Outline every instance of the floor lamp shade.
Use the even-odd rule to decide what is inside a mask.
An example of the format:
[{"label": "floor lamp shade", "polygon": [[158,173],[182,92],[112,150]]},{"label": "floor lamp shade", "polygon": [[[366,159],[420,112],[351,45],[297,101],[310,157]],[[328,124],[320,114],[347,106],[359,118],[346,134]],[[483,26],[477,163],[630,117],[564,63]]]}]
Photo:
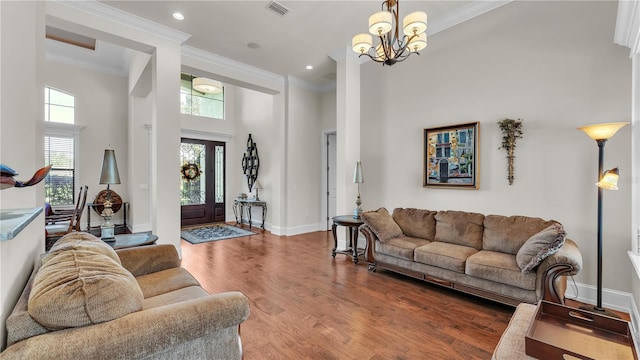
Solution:
[{"label": "floor lamp shade", "polygon": [[603,189],[617,190],[618,169],[616,168],[603,173],[604,153],[604,148],[607,140],[614,136],[618,130],[629,123],[624,122],[617,122],[613,123],[607,123],[591,125],[578,128],[584,132],[590,137],[596,141],[599,149],[598,158],[597,192],[598,196],[597,209],[597,304],[594,306],[583,306],[581,309],[618,318],[618,316],[602,307],[602,273],[603,269],[602,264],[603,250],[602,227],[603,212],[602,208],[603,198]]}]

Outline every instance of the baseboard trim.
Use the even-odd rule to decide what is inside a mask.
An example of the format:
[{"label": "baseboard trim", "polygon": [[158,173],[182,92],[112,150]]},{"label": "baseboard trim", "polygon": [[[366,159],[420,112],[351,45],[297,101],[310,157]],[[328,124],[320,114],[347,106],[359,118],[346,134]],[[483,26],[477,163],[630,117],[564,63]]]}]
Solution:
[{"label": "baseboard trim", "polygon": [[[633,297],[630,293],[609,289],[603,288],[602,293],[602,305],[603,307],[619,311],[628,312],[631,314],[631,308],[633,301]],[[597,301],[597,288],[592,285],[580,283],[575,283],[575,288],[570,278],[568,281],[565,297],[576,300],[581,302],[595,305]]]}]

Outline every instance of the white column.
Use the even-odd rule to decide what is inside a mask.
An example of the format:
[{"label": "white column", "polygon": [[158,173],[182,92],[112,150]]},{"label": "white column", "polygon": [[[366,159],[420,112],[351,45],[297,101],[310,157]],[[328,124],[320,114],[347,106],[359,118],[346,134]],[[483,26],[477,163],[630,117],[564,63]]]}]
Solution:
[{"label": "white column", "polygon": [[159,237],[158,243],[173,244],[180,253],[180,215],[179,176],[176,175],[179,167],[180,145],[180,115],[179,111],[180,63],[180,45],[176,43],[167,43],[166,45],[157,47],[152,57],[152,86],[154,99],[152,121],[152,150],[150,156],[152,165],[151,170],[151,212],[153,232]]},{"label": "white column", "polygon": [[[336,209],[337,215],[353,215],[357,190],[357,186],[353,182],[353,176],[356,163],[360,158],[360,61],[348,46],[344,53],[332,56],[337,63],[336,115],[337,139],[337,156]],[[366,173],[367,164],[362,164],[364,173]]]}]

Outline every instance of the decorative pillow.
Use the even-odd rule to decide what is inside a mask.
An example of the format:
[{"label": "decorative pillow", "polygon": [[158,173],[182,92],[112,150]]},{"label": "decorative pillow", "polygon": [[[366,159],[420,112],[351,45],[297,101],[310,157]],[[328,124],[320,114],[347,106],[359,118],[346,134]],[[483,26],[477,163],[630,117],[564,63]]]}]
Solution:
[{"label": "decorative pillow", "polygon": [[519,250],[516,255],[516,261],[523,273],[529,272],[541,263],[545,259],[559,250],[563,245],[565,240],[566,234],[561,224],[555,223],[529,238]]},{"label": "decorative pillow", "polygon": [[102,254],[111,258],[119,264],[122,264],[119,257],[113,248],[103,241],[90,233],[82,232],[72,232],[61,237],[41,259],[41,264],[45,263],[62,251],[83,249]]},{"label": "decorative pillow", "polygon": [[134,276],[109,256],[87,249],[71,249],[60,251],[43,263],[34,280],[28,302],[28,313],[36,321],[49,330],[57,330],[72,327],[77,327],[109,321],[142,309],[143,301],[142,292]]},{"label": "decorative pillow", "polygon": [[384,242],[397,237],[403,236],[402,230],[389,213],[386,208],[383,207],[375,211],[364,212],[362,215],[363,222],[368,225],[380,241]]},{"label": "decorative pillow", "polygon": [[399,225],[402,231],[406,236],[431,240],[435,239],[436,227],[435,215],[436,215],[438,211],[434,211],[411,208],[397,208],[393,210],[392,219]]}]

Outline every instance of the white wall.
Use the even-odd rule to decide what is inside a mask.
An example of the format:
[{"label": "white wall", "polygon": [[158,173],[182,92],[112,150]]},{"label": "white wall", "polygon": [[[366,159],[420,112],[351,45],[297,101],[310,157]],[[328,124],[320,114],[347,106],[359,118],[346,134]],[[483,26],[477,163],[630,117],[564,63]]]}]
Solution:
[{"label": "white wall", "polygon": [[[260,163],[259,166],[258,177],[263,188],[259,193],[259,198],[268,203],[268,209],[265,221],[265,226],[268,230],[273,224],[274,213],[278,208],[273,206],[275,185],[274,180],[274,168],[281,160],[273,150],[276,145],[274,138],[274,118],[273,95],[239,87],[236,88],[234,110],[235,134],[233,143],[228,146],[227,167],[227,202],[233,205],[233,200],[240,192],[249,194],[246,176],[243,172],[241,167],[243,155],[247,147],[248,137],[250,133],[253,141],[257,146]],[[262,220],[261,208],[254,208],[252,215],[252,220]],[[233,215],[232,211],[227,213],[227,218]],[[255,188],[251,194],[255,195]]]},{"label": "white wall", "polygon": [[287,172],[286,206],[287,216],[287,235],[291,235],[319,230],[322,224],[319,222],[321,205],[320,188],[322,174],[318,165],[321,154],[321,139],[320,135],[321,113],[321,98],[319,94],[308,90],[294,83],[290,83],[289,88],[287,131]]},{"label": "white wall", "polygon": [[[1,82],[0,95],[0,163],[8,165],[20,173],[18,180],[26,180],[39,168],[44,166],[43,143],[43,111],[44,95],[42,74],[43,70],[44,6],[42,2],[10,2],[2,1],[0,5],[0,74]],[[6,333],[5,322],[17,300],[31,272],[38,254],[44,251],[44,215],[41,214],[26,228],[12,240],[0,241],[0,350],[4,349],[6,342]],[[44,199],[43,182],[33,187],[4,189],[0,193],[0,209],[43,207]]]},{"label": "white wall", "polygon": [[[368,178],[361,194],[368,211],[381,206],[463,210],[491,214],[534,216],[562,221],[571,239],[578,242],[585,266],[575,281],[596,285],[596,214],[597,144],[575,127],[589,124],[629,120],[631,63],[626,49],[612,43],[616,12],[616,2],[514,2],[431,37],[428,46],[419,56],[388,68],[370,62],[362,67],[362,162]],[[480,190],[422,188],[423,128],[480,121]],[[618,192],[606,192],[604,198],[604,288],[630,292],[631,269],[625,253],[630,248],[628,233],[630,226],[630,183],[622,181]],[[501,135],[497,122],[505,118],[524,118],[524,138],[519,140],[516,151],[514,185],[508,186],[505,153],[499,150]],[[630,127],[625,127],[606,145],[605,168],[619,166],[622,174],[630,174]]]},{"label": "white wall", "polygon": [[[126,78],[51,61],[45,61],[45,84],[75,95],[75,124],[84,127],[80,132],[77,153],[79,157],[76,182],[76,189],[83,185],[89,185],[87,203],[92,202],[100,191],[106,189],[106,185],[99,184],[104,149],[111,146],[115,151],[121,183],[109,186],[125,201],[130,201],[128,194],[128,150],[127,135],[128,103],[127,90],[128,84]],[[96,226],[102,223],[102,218],[95,212],[91,212],[91,225]],[[120,224],[122,220],[124,211],[120,210],[114,218],[114,222]],[[83,231],[86,227],[87,219],[86,210],[81,219]]]}]

